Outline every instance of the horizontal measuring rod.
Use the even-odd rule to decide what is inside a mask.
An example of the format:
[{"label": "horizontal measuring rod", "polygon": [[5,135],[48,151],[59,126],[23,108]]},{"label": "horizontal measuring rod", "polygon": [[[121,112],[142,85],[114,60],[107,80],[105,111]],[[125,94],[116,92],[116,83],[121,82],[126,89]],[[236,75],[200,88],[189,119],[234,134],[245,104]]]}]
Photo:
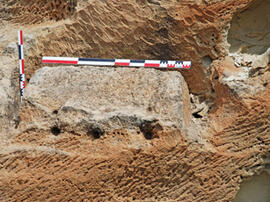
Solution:
[{"label": "horizontal measuring rod", "polygon": [[61,64],[69,64],[80,65],[101,66],[113,66],[134,67],[149,67],[160,68],[181,69],[179,68],[190,69],[191,67],[191,61],[181,61],[159,60],[142,60],[120,59],[103,59],[87,58],[83,58],[61,57],[49,57],[45,56],[43,57],[42,58],[42,63]]}]

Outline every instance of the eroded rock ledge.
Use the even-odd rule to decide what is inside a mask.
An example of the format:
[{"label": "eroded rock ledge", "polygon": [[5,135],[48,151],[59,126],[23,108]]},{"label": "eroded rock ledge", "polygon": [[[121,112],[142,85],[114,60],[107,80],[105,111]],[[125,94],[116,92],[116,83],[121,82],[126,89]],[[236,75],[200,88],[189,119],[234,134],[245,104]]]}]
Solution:
[{"label": "eroded rock ledge", "polygon": [[62,130],[82,135],[84,135],[95,128],[101,131],[109,131],[122,128],[139,130],[143,128],[146,123],[150,124],[158,125],[162,128],[167,127],[175,128],[184,133],[191,124],[191,116],[188,90],[185,82],[180,73],[175,71],[167,72],[158,71],[153,69],[107,68],[87,67],[61,67],[45,67],[37,71],[27,87],[23,104],[21,107],[21,117],[23,121],[20,125],[29,129],[29,125],[36,128],[46,130],[54,127],[58,127]]},{"label": "eroded rock ledge", "polygon": [[[268,38],[267,30],[259,25],[269,25],[268,21],[261,22],[264,16],[268,15],[269,1],[254,0],[214,0],[196,1],[182,0],[154,1],[136,0],[86,1],[82,0],[74,1],[53,0],[47,1],[20,1],[10,0],[0,4],[0,54],[6,56],[0,58],[0,64],[5,67],[0,69],[0,119],[2,140],[0,144],[0,200],[7,201],[85,200],[102,201],[232,201],[238,193],[242,182],[265,171],[269,173],[270,161],[270,83]],[[193,66],[189,71],[175,72],[159,71],[152,69],[127,69],[62,66],[58,67],[45,67],[40,63],[41,55],[100,57],[108,58],[179,59],[192,60]],[[16,91],[18,85],[16,68],[17,60],[16,51],[16,31],[18,24],[24,24],[26,68],[28,83],[24,100],[21,106]],[[248,28],[246,20],[265,34],[261,35]],[[42,12],[43,5],[47,8],[46,12]],[[254,19],[260,19],[260,23],[253,22]],[[190,97],[193,105],[190,110]],[[20,122],[17,118],[20,111]]]}]

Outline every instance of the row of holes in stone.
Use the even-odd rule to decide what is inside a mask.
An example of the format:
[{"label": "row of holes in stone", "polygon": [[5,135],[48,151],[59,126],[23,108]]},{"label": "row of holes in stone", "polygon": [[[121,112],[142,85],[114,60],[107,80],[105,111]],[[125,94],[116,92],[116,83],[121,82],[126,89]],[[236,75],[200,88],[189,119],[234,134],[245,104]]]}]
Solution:
[{"label": "row of holes in stone", "polygon": [[[102,136],[104,135],[104,131],[100,130],[102,129],[96,128],[94,129],[93,129],[87,133],[88,136],[92,136],[94,139],[98,139]],[[149,140],[153,139],[153,135],[154,135],[152,131],[143,132],[139,131],[137,131],[137,134],[139,134],[143,133],[144,137],[145,137],[145,139]],[[59,127],[55,126],[51,128],[51,133],[55,136],[57,136],[61,134],[61,129]],[[123,133],[122,133],[118,131],[119,132],[115,132],[112,134],[123,135],[125,134]]]}]

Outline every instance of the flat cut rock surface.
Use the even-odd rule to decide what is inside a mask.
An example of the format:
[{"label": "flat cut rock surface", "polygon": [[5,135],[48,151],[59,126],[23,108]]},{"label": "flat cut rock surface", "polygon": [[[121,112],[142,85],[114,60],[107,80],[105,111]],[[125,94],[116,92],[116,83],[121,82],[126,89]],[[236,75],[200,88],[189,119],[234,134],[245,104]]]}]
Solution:
[{"label": "flat cut rock surface", "polygon": [[[54,125],[60,125],[68,130],[83,133],[89,125],[98,125],[102,130],[120,128],[124,125],[128,128],[139,127],[143,121],[152,122],[159,122],[159,125],[177,128],[184,131],[190,121],[190,106],[187,86],[180,72],[174,71],[165,72],[153,69],[110,68],[96,67],[86,67],[60,66],[58,67],[44,67],[36,72],[26,89],[21,114],[26,125],[29,124],[34,127],[46,129]],[[29,110],[38,112],[29,114]]]}]

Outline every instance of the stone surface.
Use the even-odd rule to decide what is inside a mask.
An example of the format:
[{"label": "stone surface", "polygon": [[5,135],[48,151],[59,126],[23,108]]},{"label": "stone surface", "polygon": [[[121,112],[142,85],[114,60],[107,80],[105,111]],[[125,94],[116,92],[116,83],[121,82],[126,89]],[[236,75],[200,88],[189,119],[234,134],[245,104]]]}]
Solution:
[{"label": "stone surface", "polygon": [[270,15],[269,11],[270,7],[270,0],[257,0],[252,2],[251,6],[247,9],[235,15],[231,23],[231,27],[228,36],[228,40],[231,45],[230,50],[232,52],[237,52],[244,53],[261,55],[269,48],[270,44]]},{"label": "stone surface", "polygon": [[20,97],[19,92],[17,89],[19,86],[18,77],[19,73],[17,70],[17,66],[14,60],[11,58],[3,56],[0,56],[0,111],[0,135],[4,138],[8,134],[12,133],[12,128],[14,129],[17,125],[18,127],[19,115],[19,107]]},{"label": "stone surface", "polygon": [[33,127],[47,129],[57,126],[64,130],[82,135],[87,134],[88,130],[92,130],[96,127],[103,131],[109,131],[123,128],[140,130],[143,124],[157,124],[163,127],[172,127],[184,133],[191,124],[191,116],[188,90],[185,82],[180,73],[175,71],[167,72],[151,69],[120,68],[84,67],[45,67],[37,71],[26,88],[21,114],[23,121],[20,125],[26,125],[30,124]]},{"label": "stone surface", "polygon": [[37,0],[24,1],[8,0],[1,0],[0,3],[1,3],[0,18],[6,20],[22,24],[36,23],[40,23],[49,20],[56,20],[56,21],[64,19],[68,17],[74,13],[74,9],[76,6],[76,0],[67,0],[69,1],[61,0],[51,0],[47,1]]},{"label": "stone surface", "polygon": [[[164,0],[90,1],[86,0],[70,1],[34,1],[0,0],[0,135],[0,201],[7,201],[156,201],[230,201],[239,196],[249,196],[250,190],[244,188],[249,179],[264,172],[269,172],[270,162],[270,76],[268,32],[267,10],[269,1],[253,0]],[[192,60],[193,64],[191,70],[171,71],[161,71],[152,69],[100,68],[72,66],[55,66],[45,67],[40,63],[42,56],[73,56],[107,58],[170,59]],[[17,31],[19,27],[24,30],[25,40],[25,67],[27,82],[25,97],[21,106],[18,95],[18,57],[16,49]],[[254,189],[254,194],[258,194],[259,183]],[[254,26],[255,30],[247,28],[249,24]],[[255,33],[256,29],[264,33]],[[239,38],[244,40],[239,44]]]},{"label": "stone surface", "polygon": [[[38,40],[37,45],[32,48],[32,55],[25,60],[30,65],[27,69],[29,73],[29,79],[41,66],[40,55],[55,56],[64,56],[104,58],[158,59],[187,60],[192,60],[193,66],[191,70],[182,72],[191,92],[209,100],[212,99],[210,76],[211,75],[210,68],[203,65],[203,58],[217,59],[223,56],[228,52],[227,33],[228,26],[234,13],[239,9],[245,8],[252,0],[244,0],[236,2],[230,1],[209,1],[207,4],[200,1],[178,1],[174,0],[164,1],[129,0],[124,3],[117,0],[109,1],[77,1],[76,12],[64,21],[59,21],[54,23],[48,22],[49,18],[43,18],[46,23],[31,28],[28,32],[34,33]],[[33,13],[27,16],[35,21],[37,15]],[[30,25],[37,24],[29,20],[25,22]],[[15,20],[20,21],[19,16]]]}]

